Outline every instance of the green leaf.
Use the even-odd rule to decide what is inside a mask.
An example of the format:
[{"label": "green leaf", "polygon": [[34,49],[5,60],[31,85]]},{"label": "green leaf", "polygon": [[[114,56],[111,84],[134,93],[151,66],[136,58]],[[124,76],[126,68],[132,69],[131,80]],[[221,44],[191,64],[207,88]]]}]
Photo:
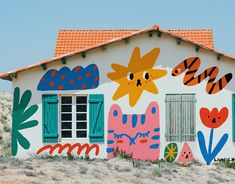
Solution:
[{"label": "green leaf", "polygon": [[24,123],[19,125],[18,130],[20,130],[33,127],[37,125],[38,125],[38,121],[36,120],[30,120],[32,121],[24,122]]},{"label": "green leaf", "polygon": [[31,128],[39,124],[37,120],[25,121],[28,119],[38,110],[38,105],[32,105],[27,108],[28,105],[31,99],[32,94],[30,90],[25,91],[20,100],[20,90],[17,86],[14,91],[14,100],[13,105],[12,120],[13,118],[12,125],[12,154],[14,157],[17,153],[18,149],[18,143],[25,149],[29,149],[30,147],[30,142],[18,131],[24,129]]}]

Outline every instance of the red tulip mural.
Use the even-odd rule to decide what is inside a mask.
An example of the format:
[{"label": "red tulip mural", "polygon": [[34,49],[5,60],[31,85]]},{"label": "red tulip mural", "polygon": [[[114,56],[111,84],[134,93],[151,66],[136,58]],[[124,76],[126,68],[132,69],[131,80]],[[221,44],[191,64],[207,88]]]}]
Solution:
[{"label": "red tulip mural", "polygon": [[227,133],[222,136],[217,144],[212,151],[212,143],[213,139],[214,129],[220,127],[226,120],[228,116],[228,109],[225,107],[223,107],[219,112],[217,108],[213,108],[210,112],[210,110],[206,108],[201,108],[200,111],[200,117],[202,122],[206,127],[211,128],[211,130],[209,140],[208,151],[207,149],[205,141],[205,138],[202,132],[203,131],[198,131],[197,136],[198,134],[198,141],[201,152],[208,166],[211,162],[221,150],[227,141],[228,137],[228,135]]}]

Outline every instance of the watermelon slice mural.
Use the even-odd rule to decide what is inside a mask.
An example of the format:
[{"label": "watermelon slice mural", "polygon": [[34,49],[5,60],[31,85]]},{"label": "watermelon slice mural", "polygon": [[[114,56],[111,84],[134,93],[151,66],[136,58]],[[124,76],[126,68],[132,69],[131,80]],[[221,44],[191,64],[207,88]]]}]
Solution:
[{"label": "watermelon slice mural", "polygon": [[178,159],[178,162],[187,162],[185,163],[189,162],[193,162],[194,161],[194,157],[191,149],[187,143],[184,143],[184,144]]},{"label": "watermelon slice mural", "polygon": [[62,67],[59,71],[55,69],[52,69],[46,72],[40,81],[37,88],[39,91],[60,90],[84,90],[97,88],[99,84],[99,71],[97,65],[93,64],[91,64],[84,68],[82,66],[78,66],[72,69],[72,70],[67,67]]}]

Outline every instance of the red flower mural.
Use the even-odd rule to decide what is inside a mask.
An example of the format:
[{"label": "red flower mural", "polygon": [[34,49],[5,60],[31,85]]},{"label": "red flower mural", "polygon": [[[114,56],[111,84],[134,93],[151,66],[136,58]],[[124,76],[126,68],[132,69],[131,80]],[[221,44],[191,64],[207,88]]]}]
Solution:
[{"label": "red flower mural", "polygon": [[209,128],[217,128],[219,127],[224,123],[228,116],[228,109],[225,107],[223,107],[219,112],[217,108],[213,108],[211,112],[209,109],[205,108],[201,108],[200,110],[200,114],[201,120],[204,125]]}]

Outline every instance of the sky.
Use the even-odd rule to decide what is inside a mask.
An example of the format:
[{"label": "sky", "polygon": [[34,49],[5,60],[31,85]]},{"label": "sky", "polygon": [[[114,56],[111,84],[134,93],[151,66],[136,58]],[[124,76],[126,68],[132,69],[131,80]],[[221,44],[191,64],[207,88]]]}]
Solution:
[{"label": "sky", "polygon": [[[214,42],[215,48],[230,54],[235,55],[235,0],[229,0],[172,0],[113,0],[42,0],[38,1],[26,0],[15,1],[11,0],[0,0],[0,73],[2,73],[47,59],[52,57],[56,42],[57,34],[60,29],[105,29],[138,28],[147,28],[156,25],[164,29],[191,28],[209,28],[213,29]],[[0,91],[11,91],[12,87],[11,82],[0,79]]]}]

